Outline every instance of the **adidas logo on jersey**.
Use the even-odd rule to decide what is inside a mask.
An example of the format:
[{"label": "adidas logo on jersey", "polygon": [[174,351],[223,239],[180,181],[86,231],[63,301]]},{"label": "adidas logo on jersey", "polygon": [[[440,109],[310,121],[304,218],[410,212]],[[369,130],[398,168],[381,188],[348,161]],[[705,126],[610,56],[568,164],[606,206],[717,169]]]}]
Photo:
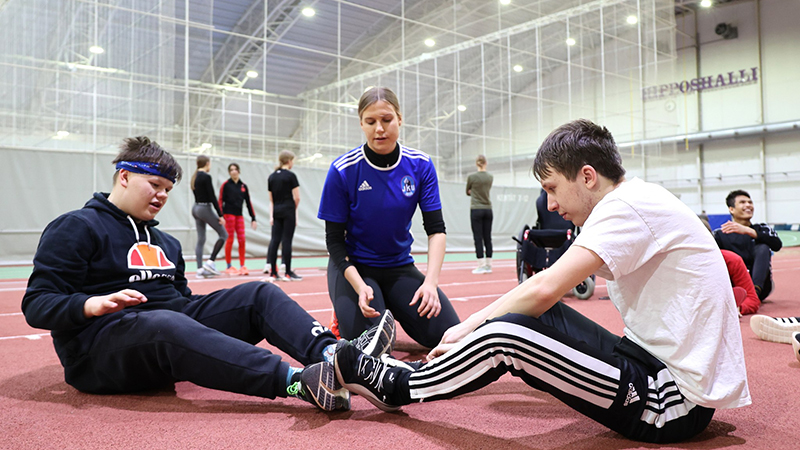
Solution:
[{"label": "adidas logo on jersey", "polygon": [[634,387],[633,383],[629,383],[629,388],[625,402],[624,402],[623,406],[627,406],[632,403],[639,401],[640,399],[637,392]]},{"label": "adidas logo on jersey", "polygon": [[372,190],[372,188],[366,180],[364,180],[360,186],[359,185],[358,191],[363,191]]}]

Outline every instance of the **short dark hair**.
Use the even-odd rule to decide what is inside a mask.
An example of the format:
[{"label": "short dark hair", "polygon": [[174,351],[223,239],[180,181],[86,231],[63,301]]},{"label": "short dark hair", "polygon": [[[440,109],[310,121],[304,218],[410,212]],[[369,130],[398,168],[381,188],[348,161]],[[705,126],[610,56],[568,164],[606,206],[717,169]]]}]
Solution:
[{"label": "short dark hair", "polygon": [[[182,176],[182,168],[169,152],[165,151],[159,144],[145,136],[140,136],[132,138],[126,138],[120,146],[120,151],[112,163],[116,165],[120,161],[154,163],[159,165],[159,169],[162,173],[179,181]],[[114,176],[115,181],[119,171],[117,171]]]},{"label": "short dark hair", "polygon": [[743,190],[739,189],[740,190],[734,190],[729,193],[726,198],[726,203],[729,208],[735,207],[736,197],[740,196],[744,196],[750,199],[749,193]]},{"label": "short dark hair", "polygon": [[560,126],[550,133],[541,145],[536,155],[532,168],[533,175],[540,181],[550,175],[552,171],[559,173],[569,180],[574,180],[584,165],[590,165],[601,175],[611,180],[616,184],[622,180],[625,174],[620,155],[613,138],[608,129],[585,119],[579,119]]}]

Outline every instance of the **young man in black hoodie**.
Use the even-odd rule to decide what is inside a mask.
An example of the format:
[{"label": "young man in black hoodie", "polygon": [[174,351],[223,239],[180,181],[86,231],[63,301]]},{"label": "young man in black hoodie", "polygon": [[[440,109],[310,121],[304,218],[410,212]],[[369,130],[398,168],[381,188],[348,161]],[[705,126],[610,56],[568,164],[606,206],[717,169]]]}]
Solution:
[{"label": "young man in black hoodie", "polygon": [[[326,410],[349,409],[349,393],[336,382],[330,361],[337,339],[283,292],[270,283],[253,282],[205,295],[192,295],[185,277],[181,246],[175,238],[157,229],[155,217],[165,205],[174,183],[181,178],[182,169],[170,154],[146,137],[127,138],[114,162],[117,170],[111,194],[95,193],[82,209],[66,213],[49,224],[42,235],[22,305],[27,322],[33,327],[51,330],[55,349],[65,370],[65,381],[80,391],[101,394],[126,393],[162,387],[178,381],[189,381],[205,387],[268,398],[295,396]],[[386,314],[380,325],[361,336],[359,345],[375,355],[391,350],[394,339],[394,319]],[[294,368],[269,351],[254,345],[265,339],[307,367]]]}]

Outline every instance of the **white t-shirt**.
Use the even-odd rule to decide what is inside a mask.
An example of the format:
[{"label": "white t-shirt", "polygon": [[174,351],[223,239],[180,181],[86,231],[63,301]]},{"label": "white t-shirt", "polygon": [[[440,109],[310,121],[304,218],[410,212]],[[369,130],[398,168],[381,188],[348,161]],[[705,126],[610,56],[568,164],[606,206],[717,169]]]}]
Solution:
[{"label": "white t-shirt", "polygon": [[596,274],[606,279],[610,298],[621,314],[625,326],[624,335],[663,362],[674,378],[682,394],[692,403],[711,408],[734,408],[750,404],[739,321],[725,262],[712,236],[698,218],[689,208],[663,187],[636,178],[622,183],[599,202],[588,217],[574,244],[595,252],[605,263]]}]

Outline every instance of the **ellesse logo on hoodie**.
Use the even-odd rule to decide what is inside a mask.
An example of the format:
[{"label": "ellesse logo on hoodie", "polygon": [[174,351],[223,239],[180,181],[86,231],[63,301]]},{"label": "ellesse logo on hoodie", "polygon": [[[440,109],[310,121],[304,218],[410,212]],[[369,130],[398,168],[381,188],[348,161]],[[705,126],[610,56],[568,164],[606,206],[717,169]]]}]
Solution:
[{"label": "ellesse logo on hoodie", "polygon": [[129,269],[139,269],[139,274],[133,275],[129,278],[129,282],[142,281],[161,277],[165,277],[174,280],[174,275],[163,273],[153,273],[151,269],[174,269],[175,265],[169,260],[164,252],[159,246],[140,242],[135,244],[129,249],[127,257],[128,265]]}]

